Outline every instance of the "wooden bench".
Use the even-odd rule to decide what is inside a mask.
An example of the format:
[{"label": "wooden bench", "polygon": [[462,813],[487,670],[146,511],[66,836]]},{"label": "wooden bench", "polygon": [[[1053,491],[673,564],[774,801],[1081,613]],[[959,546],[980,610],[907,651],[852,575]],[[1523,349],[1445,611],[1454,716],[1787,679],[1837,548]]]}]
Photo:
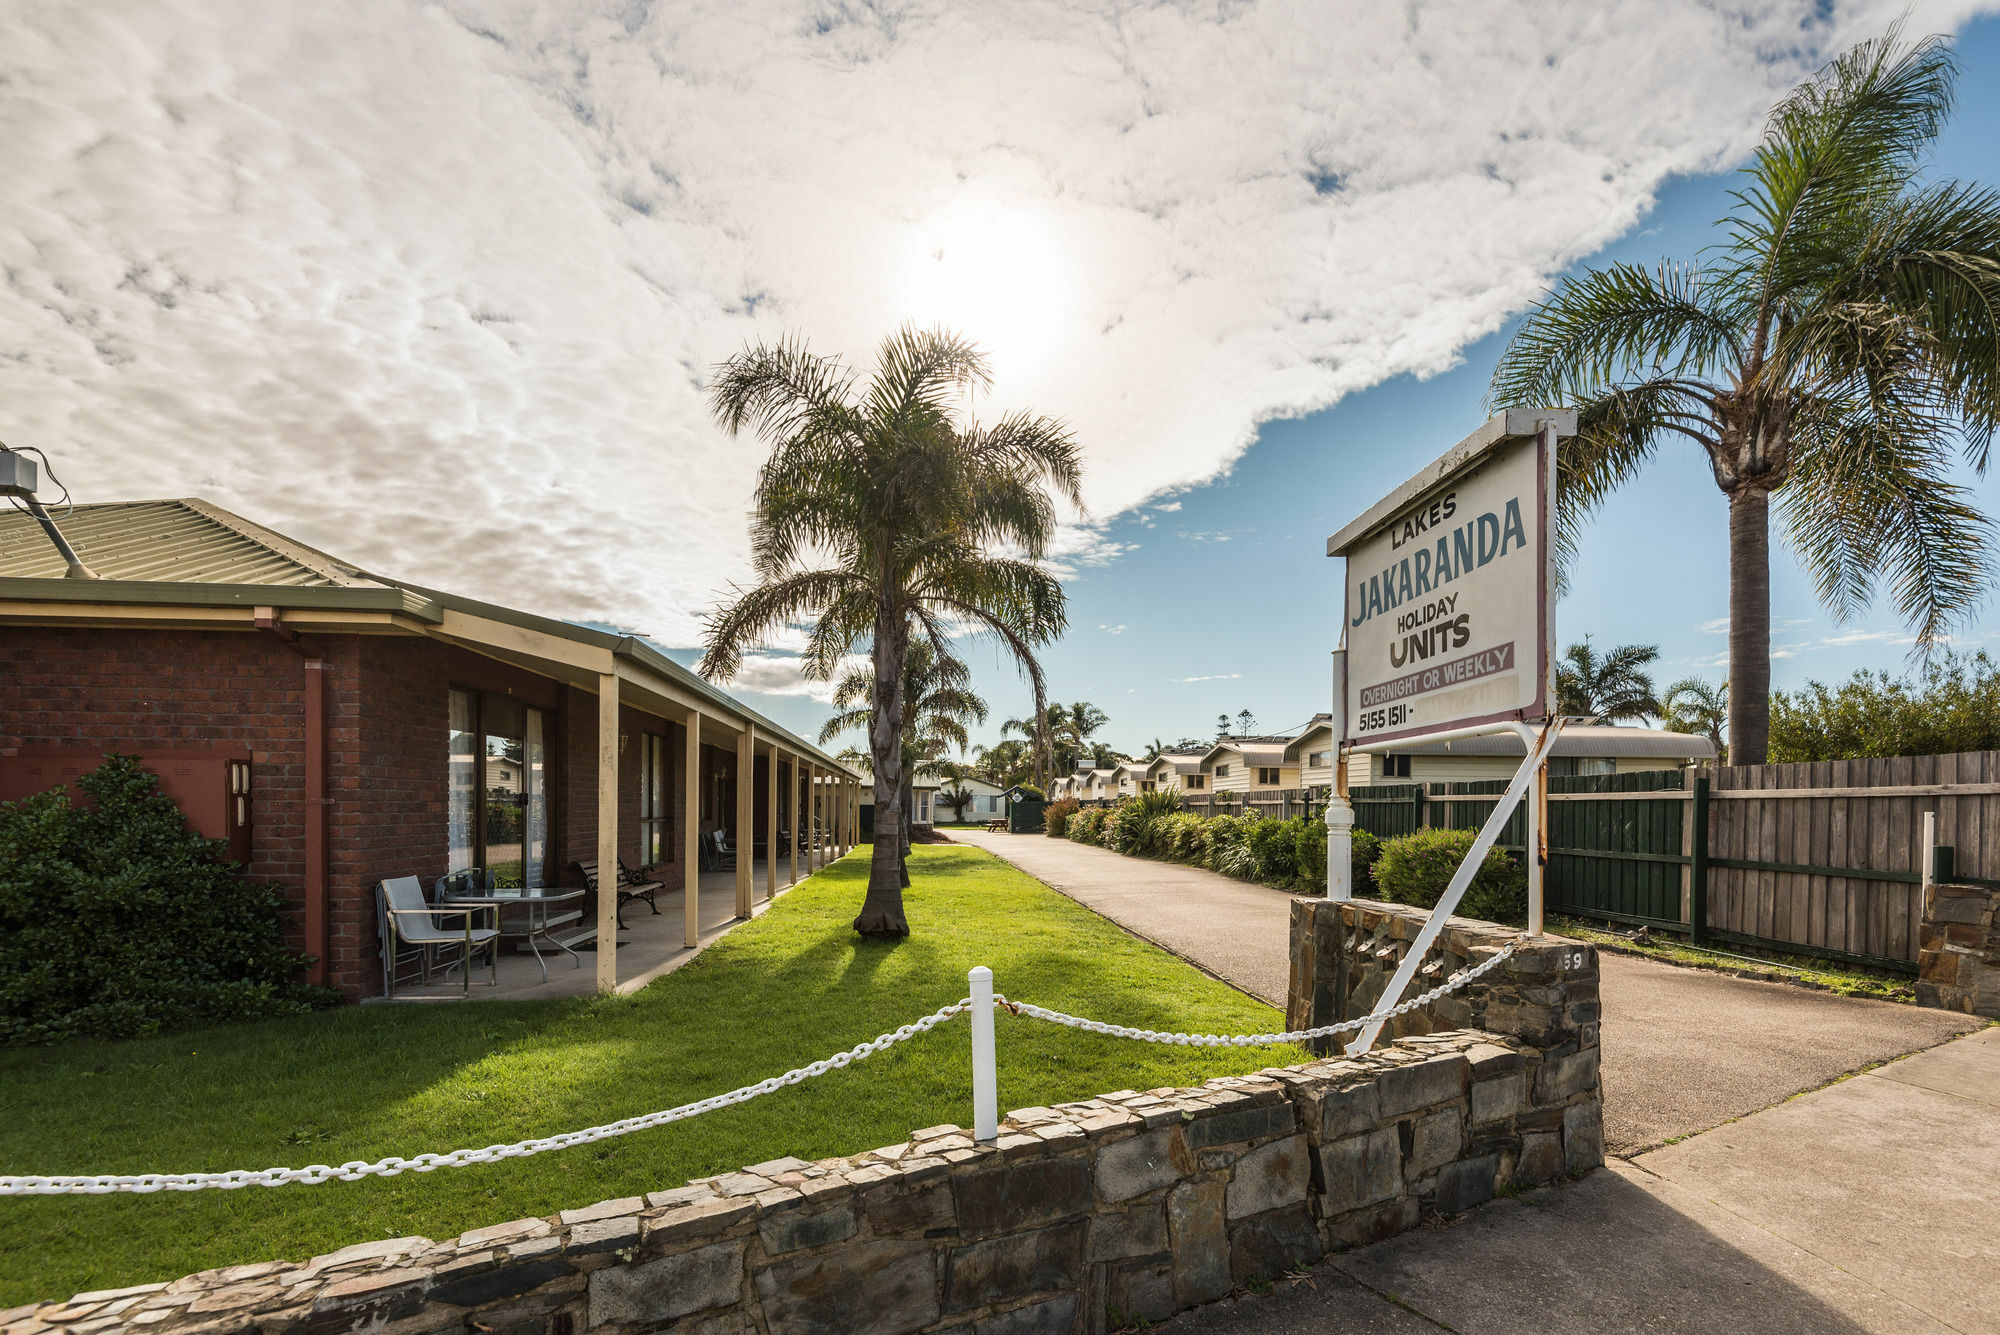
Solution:
[{"label": "wooden bench", "polygon": [[[616,919],[619,928],[623,931],[622,911],[628,901],[643,900],[656,916],[660,913],[654,900],[655,892],[666,888],[664,884],[655,880],[640,879],[626,868],[621,858],[616,879],[617,905]],[[582,878],[586,888],[594,893],[600,893],[598,861],[594,859],[580,859],[571,863]]]},{"label": "wooden bench", "polygon": [[1010,825],[1008,819],[1001,818],[988,821],[983,829],[988,833],[1006,833]]}]

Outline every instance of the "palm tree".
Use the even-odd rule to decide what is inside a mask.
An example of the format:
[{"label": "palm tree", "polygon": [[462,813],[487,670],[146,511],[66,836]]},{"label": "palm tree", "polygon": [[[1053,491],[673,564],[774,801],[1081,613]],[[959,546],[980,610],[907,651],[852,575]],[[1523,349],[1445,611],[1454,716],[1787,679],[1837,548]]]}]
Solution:
[{"label": "palm tree", "polygon": [[732,590],[732,601],[709,618],[702,671],[715,680],[733,677],[745,651],[794,626],[805,626],[804,668],[820,681],[834,677],[845,657],[866,642],[872,669],[869,742],[877,824],[867,894],[853,927],[865,936],[907,936],[903,907],[904,667],[912,642],[928,641],[946,659],[953,628],[995,636],[1029,678],[1040,710],[1046,685],[1034,652],[1064,630],[1067,608],[1060,583],[1039,564],[1057,523],[1057,499],[1081,510],[1079,454],[1067,428],[1054,419],[1017,412],[986,426],[960,417],[953,404],[991,383],[985,354],[958,335],[906,326],[884,341],[866,383],[834,357],[815,356],[793,339],[749,348],[720,366],[709,396],[713,413],[727,432],[755,428],[772,448],[759,476],[751,527],[755,587]]},{"label": "palm tree", "polygon": [[1987,521],[1947,474],[1957,453],[1983,472],[2000,411],[2000,194],[1971,184],[1922,181],[1919,171],[1952,106],[1957,68],[1947,41],[1935,37],[1905,46],[1896,29],[1837,58],[1776,106],[1712,260],[1700,265],[1614,265],[1563,281],[1529,314],[1496,369],[1488,395],[1493,405],[1569,404],[1579,411],[1578,435],[1561,446],[1558,555],[1572,560],[1588,513],[1645,467],[1669,438],[1694,442],[1730,506],[1730,734],[1738,763],[1763,764],[1767,749],[1770,680],[1769,505],[1774,497],[1788,537],[1827,607],[1844,619],[1870,602],[1880,580],[1924,650],[1977,604],[1991,576]]},{"label": "palm tree", "polygon": [[[1089,737],[1109,722],[1105,712],[1087,701],[1078,701],[1066,707],[1059,703],[1048,704],[1026,718],[1005,720],[1001,729],[1002,738],[1017,731],[1025,738],[1034,738],[1037,718],[1042,721],[1041,733],[1047,740],[1050,762],[1058,773],[1068,773],[1079,760],[1090,753]],[[1038,772],[1037,779],[1042,780],[1045,776]]]},{"label": "palm tree", "polygon": [[1668,727],[1676,731],[1707,736],[1716,747],[1719,759],[1727,762],[1728,750],[1723,738],[1728,719],[1729,683],[1725,680],[1717,686],[1699,677],[1688,677],[1670,684],[1662,697],[1660,713]]},{"label": "palm tree", "polygon": [[1654,696],[1652,679],[1643,669],[1659,657],[1658,645],[1621,645],[1600,656],[1587,635],[1581,641],[1567,646],[1557,664],[1558,712],[1564,715],[1592,717],[1612,722],[1638,719],[1663,712]]},{"label": "palm tree", "polygon": [[1144,753],[1148,761],[1156,759],[1167,750],[1167,744],[1157,736],[1146,745]]},{"label": "palm tree", "polygon": [[1022,741],[1007,739],[994,744],[975,748],[976,762],[972,770],[975,774],[1000,787],[1009,787],[1030,774],[1032,761],[1028,744]]},{"label": "palm tree", "polygon": [[[955,778],[956,765],[943,758],[951,751],[969,747],[968,727],[985,722],[988,712],[986,702],[970,690],[970,674],[961,660],[941,654],[930,640],[915,640],[906,655],[901,695],[905,713],[902,752],[902,787],[896,803],[902,815],[902,850],[907,854],[910,822],[914,814],[914,780],[918,777]],[[846,670],[836,684],[833,700],[837,712],[823,724],[818,740],[825,745],[851,727],[871,733],[874,713],[871,703],[873,680],[871,669],[863,664]],[[908,885],[906,864],[903,885]]]}]

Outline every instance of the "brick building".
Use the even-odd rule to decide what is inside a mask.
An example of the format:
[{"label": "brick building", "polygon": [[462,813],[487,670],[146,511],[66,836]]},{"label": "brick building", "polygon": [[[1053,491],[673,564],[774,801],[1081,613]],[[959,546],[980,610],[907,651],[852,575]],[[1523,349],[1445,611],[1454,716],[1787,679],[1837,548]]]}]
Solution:
[{"label": "brick building", "polygon": [[[682,892],[687,946],[700,934],[700,859],[690,856],[690,834],[759,852],[736,859],[735,911],[748,917],[759,877],[768,893],[786,856],[811,864],[851,839],[859,776],[829,755],[735,701],[642,641],[418,587],[364,571],[197,499],[78,506],[59,523],[97,580],[64,578],[64,561],[28,515],[0,511],[0,800],[55,786],[94,766],[106,751],[141,754],[199,830],[229,840],[251,876],[281,882],[293,900],[297,947],[319,958],[316,975],[356,999],[381,989],[374,886],[379,879],[480,866],[523,886],[577,884],[577,861],[622,858]],[[619,980],[615,933],[601,932],[596,984],[607,989]],[[594,908],[603,929],[616,909],[607,895]]]}]

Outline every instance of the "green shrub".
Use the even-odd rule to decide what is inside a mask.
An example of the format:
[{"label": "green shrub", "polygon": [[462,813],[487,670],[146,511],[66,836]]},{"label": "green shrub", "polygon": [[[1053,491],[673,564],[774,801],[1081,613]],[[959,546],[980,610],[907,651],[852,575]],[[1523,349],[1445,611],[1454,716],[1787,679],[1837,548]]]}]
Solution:
[{"label": "green shrub", "polygon": [[1106,809],[1104,817],[1098,829],[1097,841],[1100,846],[1115,851],[1124,851],[1117,846],[1121,828],[1125,823],[1125,813],[1117,807]]},{"label": "green shrub", "polygon": [[1296,827],[1293,832],[1297,870],[1296,879],[1299,888],[1310,893],[1325,894],[1327,878],[1327,855],[1326,828],[1322,818],[1306,815],[1287,823]]},{"label": "green shrub", "polygon": [[1370,832],[1356,828],[1351,835],[1351,865],[1354,896],[1368,898],[1377,897],[1374,869],[1383,849],[1382,841]]},{"label": "green shrub", "polygon": [[1253,879],[1275,886],[1289,888],[1295,881],[1298,869],[1297,852],[1297,825],[1294,820],[1254,819],[1247,824],[1246,839],[1254,858]]},{"label": "green shrub", "polygon": [[1206,823],[1200,815],[1182,811],[1161,817],[1153,824],[1153,834],[1159,856],[1181,863],[1200,863],[1203,857],[1203,833]]},{"label": "green shrub", "polygon": [[132,757],[113,756],[77,782],[93,802],[78,806],[61,789],[0,805],[0,1044],[37,1044],[78,1037],[131,1038],[198,1023],[294,1014],[337,999],[329,989],[308,987],[293,980],[306,961],[284,947],[282,897],[276,885],[248,880],[221,858],[223,844],[188,830],[178,805],[160,793],[157,778]]},{"label": "green shrub", "polygon": [[1253,877],[1256,867],[1255,853],[1248,843],[1248,826],[1255,824],[1254,819],[1223,814],[1212,817],[1208,820],[1206,862],[1209,869],[1224,874],[1244,878]]},{"label": "green shrub", "polygon": [[[1434,908],[1474,842],[1475,831],[1428,829],[1386,841],[1372,870],[1375,884],[1381,898],[1417,907]],[[1490,921],[1516,923],[1526,921],[1526,876],[1518,859],[1500,849],[1491,850],[1456,909],[1460,915]]]},{"label": "green shrub", "polygon": [[1066,837],[1074,842],[1091,845],[1099,845],[1101,831],[1107,812],[1102,807],[1087,807],[1079,810],[1071,816],[1067,824]]},{"label": "green shrub", "polygon": [[1066,836],[1070,820],[1079,809],[1081,804],[1075,799],[1066,797],[1045,807],[1044,812],[1045,831],[1048,836],[1059,838]]}]

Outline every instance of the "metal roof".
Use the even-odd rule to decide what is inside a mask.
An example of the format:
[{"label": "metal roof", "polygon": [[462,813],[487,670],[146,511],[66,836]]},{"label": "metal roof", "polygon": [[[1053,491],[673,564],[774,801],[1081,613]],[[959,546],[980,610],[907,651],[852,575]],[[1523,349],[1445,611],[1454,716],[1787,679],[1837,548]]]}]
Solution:
[{"label": "metal roof", "polygon": [[[1551,752],[1553,756],[1662,758],[1692,760],[1713,760],[1717,750],[1706,737],[1651,728],[1577,724],[1564,726]],[[1525,756],[1525,748],[1519,736],[1509,733],[1402,747],[1404,753],[1422,755]]]},{"label": "metal roof", "polygon": [[[863,773],[743,704],[647,641],[459,596],[371,573],[197,498],[78,505],[55,518],[60,529],[99,580],[64,579],[66,566],[33,517],[19,510],[0,509],[0,596],[37,600],[239,607],[264,602],[384,608],[435,623],[444,607],[599,648],[636,662],[693,695],[713,703],[834,770],[859,778]],[[280,588],[291,591],[281,597],[259,591]]]},{"label": "metal roof", "polygon": [[[353,566],[202,501],[190,499],[79,505],[54,517],[56,524],[85,563],[104,580],[153,581],[292,587],[389,587],[388,582],[372,579]],[[67,566],[36,520],[23,510],[0,508],[0,578],[63,578]]]}]

